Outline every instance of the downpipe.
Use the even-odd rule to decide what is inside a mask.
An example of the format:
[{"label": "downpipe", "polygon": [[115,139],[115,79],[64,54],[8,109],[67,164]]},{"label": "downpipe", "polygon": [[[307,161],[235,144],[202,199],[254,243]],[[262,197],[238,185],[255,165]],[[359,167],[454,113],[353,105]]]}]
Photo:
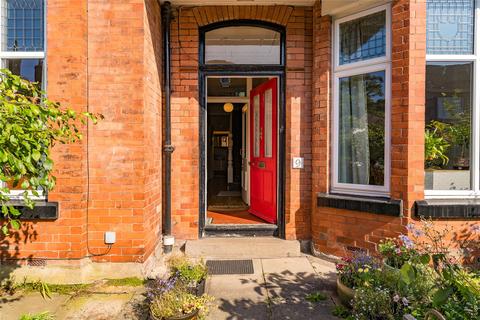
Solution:
[{"label": "downpipe", "polygon": [[175,240],[172,234],[171,200],[171,157],[174,150],[171,139],[171,60],[170,37],[170,32],[172,17],[173,16],[171,4],[168,0],[161,5],[162,28],[163,40],[163,74],[165,101],[165,136],[163,149],[165,169],[164,182],[165,197],[164,208],[163,231],[163,247],[164,253],[168,253],[172,252]]}]

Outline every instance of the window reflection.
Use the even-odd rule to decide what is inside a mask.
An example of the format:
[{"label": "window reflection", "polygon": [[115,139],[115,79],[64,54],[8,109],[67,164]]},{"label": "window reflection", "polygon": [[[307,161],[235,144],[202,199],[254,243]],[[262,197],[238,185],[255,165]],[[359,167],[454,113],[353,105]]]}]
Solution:
[{"label": "window reflection", "polygon": [[21,76],[23,78],[33,82],[38,82],[40,87],[42,82],[43,72],[43,59],[6,59],[6,66],[13,74]]},{"label": "window reflection", "polygon": [[269,29],[257,27],[243,26],[222,27],[205,33],[205,64],[280,64],[280,33]]}]

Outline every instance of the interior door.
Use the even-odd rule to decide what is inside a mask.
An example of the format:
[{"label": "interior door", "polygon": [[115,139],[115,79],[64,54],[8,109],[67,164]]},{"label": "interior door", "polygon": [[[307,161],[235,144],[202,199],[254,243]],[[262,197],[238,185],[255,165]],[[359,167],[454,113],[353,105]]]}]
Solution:
[{"label": "interior door", "polygon": [[277,223],[277,197],[276,193],[277,187],[277,111],[278,107],[277,94],[277,79],[273,78],[252,90],[250,94],[250,104],[251,108],[250,117],[250,201],[250,213],[251,213],[270,223]]}]

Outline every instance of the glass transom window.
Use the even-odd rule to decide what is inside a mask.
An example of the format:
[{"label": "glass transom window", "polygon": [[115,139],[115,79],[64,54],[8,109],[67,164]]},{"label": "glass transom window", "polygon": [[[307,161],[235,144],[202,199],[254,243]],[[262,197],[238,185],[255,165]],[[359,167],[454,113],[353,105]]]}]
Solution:
[{"label": "glass transom window", "polygon": [[474,11],[475,5],[474,0],[438,0],[430,1],[427,1],[427,54],[473,54],[474,50]]},{"label": "glass transom window", "polygon": [[280,44],[281,40],[281,33],[266,28],[246,26],[232,26],[212,30],[205,33],[205,64],[264,64],[277,65],[281,63],[281,48]]},{"label": "glass transom window", "polygon": [[384,56],[386,52],[386,11],[381,11],[356,19],[341,23],[339,33],[339,45],[340,49],[339,58],[339,64],[341,65]]}]

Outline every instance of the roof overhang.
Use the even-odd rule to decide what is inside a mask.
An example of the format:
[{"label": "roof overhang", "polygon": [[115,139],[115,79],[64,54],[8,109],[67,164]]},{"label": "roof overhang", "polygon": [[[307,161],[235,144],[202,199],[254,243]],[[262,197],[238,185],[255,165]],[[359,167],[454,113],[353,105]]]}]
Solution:
[{"label": "roof overhang", "polygon": [[[175,6],[201,6],[224,5],[284,5],[307,6],[313,6],[316,0],[201,0],[203,1],[195,0],[169,0]],[[322,0],[322,15],[336,15],[366,9],[370,6],[377,3],[391,2],[387,0]]]}]

